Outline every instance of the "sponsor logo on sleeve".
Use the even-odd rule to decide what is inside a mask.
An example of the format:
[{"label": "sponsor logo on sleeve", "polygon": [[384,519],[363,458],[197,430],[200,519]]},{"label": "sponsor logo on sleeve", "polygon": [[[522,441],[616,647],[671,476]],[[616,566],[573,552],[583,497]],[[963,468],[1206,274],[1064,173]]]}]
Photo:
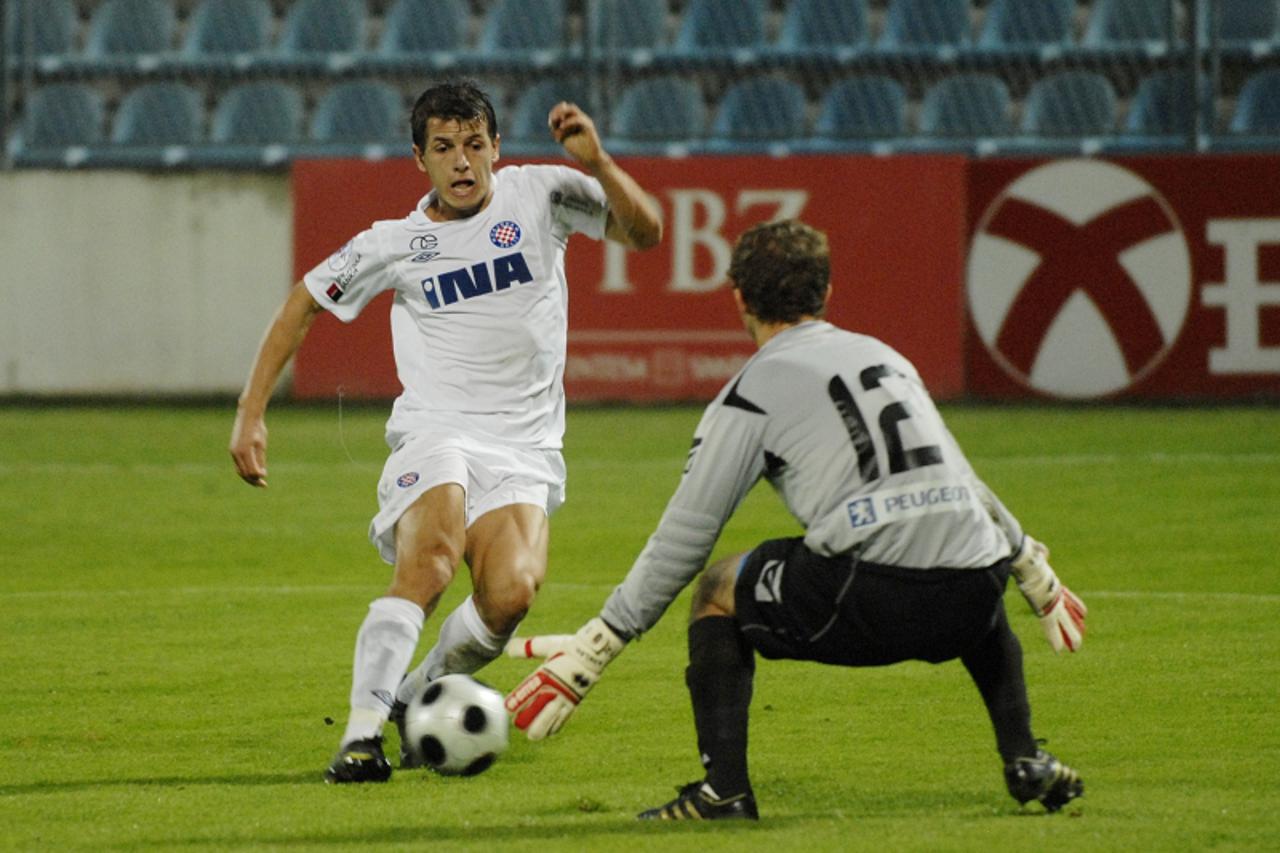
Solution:
[{"label": "sponsor logo on sleeve", "polygon": [[332,271],[337,272],[345,269],[353,263],[358,262],[360,255],[352,250],[352,245],[353,241],[349,241],[330,256],[327,261],[328,268]]},{"label": "sponsor logo on sleeve", "polygon": [[420,478],[418,472],[408,472],[399,476],[396,481],[397,486],[401,488],[408,488],[416,484]]},{"label": "sponsor logo on sleeve", "polygon": [[598,203],[591,199],[575,195],[566,194],[559,190],[554,190],[550,195],[551,204],[556,207],[561,207],[576,213],[589,216],[600,213],[601,207]]},{"label": "sponsor logo on sleeve", "polygon": [[[326,290],[326,295],[335,303],[339,303],[358,273],[361,256],[359,252],[347,251],[347,256],[342,269]],[[332,258],[330,263],[332,267]]]}]

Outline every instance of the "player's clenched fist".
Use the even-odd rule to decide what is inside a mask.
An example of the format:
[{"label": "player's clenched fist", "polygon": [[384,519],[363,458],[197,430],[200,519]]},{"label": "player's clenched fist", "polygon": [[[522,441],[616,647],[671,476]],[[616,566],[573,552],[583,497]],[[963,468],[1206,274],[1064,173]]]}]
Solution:
[{"label": "player's clenched fist", "polygon": [[566,152],[585,167],[592,168],[600,161],[604,154],[599,134],[591,117],[577,105],[566,102],[560,102],[551,109],[548,116],[548,126],[555,141],[564,147]]},{"label": "player's clenched fist", "polygon": [[266,452],[267,436],[267,429],[261,415],[251,416],[246,414],[238,409],[233,428],[229,449],[238,473],[248,484],[265,488],[267,484]]},{"label": "player's clenched fist", "polygon": [[626,642],[615,634],[601,618],[595,617],[573,635],[552,635],[528,638],[511,638],[506,647],[507,654],[516,657],[547,657],[546,661],[509,693],[505,703],[516,727],[526,732],[529,740],[540,740],[558,731],[582,699],[600,677],[604,669],[624,648]]},{"label": "player's clenched fist", "polygon": [[1013,570],[1018,587],[1039,619],[1046,638],[1057,654],[1065,650],[1074,652],[1083,647],[1087,609],[1083,602],[1060,581],[1048,563],[1048,548],[1030,536],[1025,536],[1024,541],[1012,564]]}]

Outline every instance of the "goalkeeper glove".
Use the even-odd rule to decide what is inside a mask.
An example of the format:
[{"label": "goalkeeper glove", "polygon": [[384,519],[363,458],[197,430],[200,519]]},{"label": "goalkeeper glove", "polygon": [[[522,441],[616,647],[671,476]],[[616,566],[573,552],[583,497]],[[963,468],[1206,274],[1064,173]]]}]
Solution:
[{"label": "goalkeeper glove", "polygon": [[1060,581],[1048,563],[1048,550],[1045,545],[1029,536],[1025,536],[1021,547],[1011,564],[1018,587],[1038,618],[1048,641],[1057,654],[1064,650],[1075,652],[1081,648],[1084,640],[1087,609],[1083,602]]},{"label": "goalkeeper glove", "polygon": [[625,641],[616,635],[601,618],[592,619],[574,635],[550,635],[525,639],[513,637],[506,646],[507,655],[518,657],[547,657],[544,663],[522,681],[506,698],[505,707],[512,714],[515,727],[526,732],[530,740],[540,740],[560,729],[582,699],[600,677],[604,669],[624,648]]}]

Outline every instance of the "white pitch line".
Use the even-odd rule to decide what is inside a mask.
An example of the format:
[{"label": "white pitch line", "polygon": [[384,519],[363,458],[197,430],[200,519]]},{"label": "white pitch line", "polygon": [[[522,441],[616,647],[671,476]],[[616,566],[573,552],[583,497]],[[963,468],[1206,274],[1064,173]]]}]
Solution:
[{"label": "white pitch line", "polygon": [[0,592],[0,599],[79,598],[140,598],[170,596],[251,595],[280,596],[329,594],[339,592],[368,592],[375,587],[381,588],[385,586],[385,579],[381,585],[374,582],[367,586],[355,585],[287,586],[268,587],[246,586],[183,587],[157,588],[48,590],[44,591],[37,590]]},{"label": "white pitch line", "polygon": [[[368,585],[351,584],[304,586],[287,585],[277,586],[225,586],[117,589],[39,590],[0,592],[0,599],[21,600],[52,598],[141,598],[171,596],[255,595],[276,597],[322,595],[337,593],[370,594],[382,588],[378,579],[372,577]],[[1174,601],[1211,601],[1266,604],[1280,604],[1280,594],[1223,592],[1195,592],[1152,590],[1094,590],[1082,587],[1079,592],[1083,599],[1140,599]],[[543,586],[565,590],[611,590],[617,582],[592,583],[549,581]]]},{"label": "white pitch line", "polygon": [[[168,463],[38,462],[0,463],[0,475],[31,474],[68,474],[113,475],[123,474],[154,475],[225,473],[235,477],[235,467],[228,461],[225,465],[210,463]],[[362,470],[381,471],[383,462],[354,462],[336,459],[333,463],[313,462],[273,463],[268,468],[284,472],[301,472],[305,473],[354,468]]]},{"label": "white pitch line", "polygon": [[1207,463],[1218,464],[1222,463],[1239,464],[1280,463],[1280,453],[1265,452],[1243,453],[1210,453],[1202,452],[1180,453],[1154,453],[1129,455],[1119,454],[1066,454],[1015,456],[971,456],[970,461],[976,466],[1005,464],[1024,465],[1111,465],[1123,463],[1142,462],[1152,464]]},{"label": "white pitch line", "polygon": [[1172,600],[1208,600],[1230,602],[1280,603],[1280,594],[1220,592],[1144,591],[1106,590],[1088,591],[1083,589],[1078,593],[1084,598],[1147,599]]},{"label": "white pitch line", "polygon": [[[1122,463],[1173,464],[1280,464],[1280,452],[1230,453],[1191,453],[1105,454],[1067,454],[1012,456],[971,456],[970,461],[977,467],[1000,465],[1113,465]],[[152,475],[235,473],[231,464],[188,462],[160,463],[122,463],[41,461],[0,463],[0,477],[27,474],[49,474],[116,475],[121,474]],[[680,466],[685,461],[685,456],[656,456],[643,459],[620,461],[601,459],[573,460],[570,452],[569,469],[621,469]],[[279,472],[300,473],[322,472],[337,469],[355,469],[365,471],[381,471],[382,461],[355,461],[335,460],[331,462],[296,462],[274,463],[272,469]]]},{"label": "white pitch line", "polygon": [[[22,462],[18,463],[0,463],[0,476],[39,475],[63,475],[116,476],[121,475],[154,476],[225,474],[235,477],[234,468],[228,461],[227,465],[208,463],[116,463],[94,462]],[[278,474],[309,474],[329,472],[337,470],[354,470],[376,473],[383,469],[383,461],[352,462],[336,459],[333,463],[309,462],[272,463],[269,467],[271,472]],[[568,463],[574,469],[594,470],[607,469],[663,468],[679,471],[685,461],[684,455],[620,461],[597,459],[582,460]]]}]

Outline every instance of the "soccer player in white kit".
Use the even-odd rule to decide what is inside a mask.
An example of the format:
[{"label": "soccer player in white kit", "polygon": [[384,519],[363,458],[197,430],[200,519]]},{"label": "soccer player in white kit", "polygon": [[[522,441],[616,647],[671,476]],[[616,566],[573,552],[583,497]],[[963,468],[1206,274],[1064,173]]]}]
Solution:
[{"label": "soccer player in white kit", "polygon": [[[1037,801],[1053,812],[1084,792],[1077,773],[1040,748],[1032,733],[1019,643],[1009,626],[1001,599],[1011,573],[1056,651],[1076,651],[1083,642],[1085,607],[1053,574],[1045,547],[1024,534],[1018,522],[972,470],[909,361],[879,340],[837,328],[822,319],[830,292],[826,235],[796,221],[755,225],[735,245],[728,274],[741,316],[759,350],[709,405],[697,429],[683,476],[648,544],[603,607],[577,634],[511,640],[509,654],[548,658],[507,697],[517,725],[536,741],[558,730],[626,642],[652,627],[683,588],[699,575],[693,596],[686,675],[705,778],[682,787],[676,799],[638,815],[645,819],[756,819],[759,814],[747,771],[747,727],[756,651],[765,658],[808,660],[843,666],[879,666],[913,658],[938,663],[960,658],[981,694],[992,722],[1009,793],[1021,803]],[[805,530],[802,537],[772,540],[703,569],[723,526],[750,488],[761,478],[767,479]]]},{"label": "soccer player in white kit", "polygon": [[[280,375],[321,309],[348,323],[378,294],[390,290],[394,356],[403,392],[395,402],[385,433],[391,452],[377,487],[379,510],[371,523],[370,539],[395,572],[387,594],[373,601],[356,637],[348,724],[324,779],[332,783],[386,781],[392,772],[382,748],[382,726],[428,681],[446,673],[473,673],[498,655],[531,604],[546,573],[550,514],[564,501],[563,429],[567,304],[564,252],[574,232],[644,250],[661,241],[661,214],[640,187],[605,151],[591,118],[575,105],[561,102],[548,113],[550,133],[582,171],[551,164],[494,169],[501,148],[496,117],[488,97],[470,81],[429,87],[417,100],[411,115],[414,160],[433,188],[404,219],[375,222],[304,276],[292,290],[266,332],[239,403],[229,447],[238,472],[251,485],[267,486],[265,408]],[[438,640],[419,666],[407,673],[423,627],[464,558],[470,569],[473,591],[442,623]]]}]

